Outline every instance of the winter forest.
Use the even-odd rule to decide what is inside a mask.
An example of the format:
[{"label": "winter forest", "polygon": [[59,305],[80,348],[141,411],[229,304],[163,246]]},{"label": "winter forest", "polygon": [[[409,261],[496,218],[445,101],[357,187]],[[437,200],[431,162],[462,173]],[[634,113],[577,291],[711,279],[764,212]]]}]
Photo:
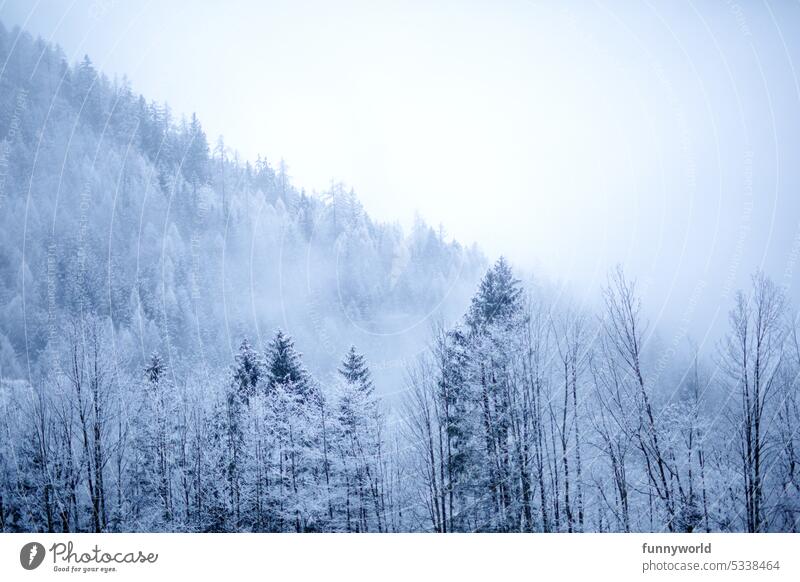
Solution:
[{"label": "winter forest", "polygon": [[126,79],[108,79],[87,57],[71,65],[58,46],[0,26],[0,532],[795,532],[800,526],[800,327],[797,296],[758,271],[723,309],[729,313],[725,335],[711,350],[665,339],[651,325],[634,277],[621,266],[611,269],[592,309],[579,304],[499,257],[489,257],[419,219],[410,230],[371,219],[352,190],[333,182],[327,192],[307,192],[293,185],[289,166],[281,160],[244,160],[221,138],[210,143],[197,116],[183,117],[135,92]]}]

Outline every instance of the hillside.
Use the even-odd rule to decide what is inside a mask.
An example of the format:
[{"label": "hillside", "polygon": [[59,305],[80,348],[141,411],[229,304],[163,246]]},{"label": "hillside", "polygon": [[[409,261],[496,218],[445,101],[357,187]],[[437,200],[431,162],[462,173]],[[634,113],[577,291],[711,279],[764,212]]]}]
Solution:
[{"label": "hillside", "polygon": [[[39,357],[71,317],[88,312],[112,320],[118,349],[130,355],[130,364],[139,368],[154,349],[165,354],[174,370],[226,363],[245,335],[263,345],[278,326],[295,336],[314,372],[329,373],[350,344],[360,345],[380,368],[397,368],[393,363],[413,354],[436,318],[453,319],[463,310],[485,262],[479,252],[447,240],[420,220],[408,234],[395,224],[381,224],[371,220],[352,191],[334,183],[328,192],[307,193],[293,186],[286,164],[243,160],[220,139],[210,147],[199,118],[175,115],[166,104],[156,104],[137,94],[125,79],[110,80],[97,71],[88,57],[72,66],[59,49],[17,30],[0,30],[0,127],[3,179],[0,189],[0,376],[23,379],[34,373]],[[400,376],[381,372],[383,390]]]}]

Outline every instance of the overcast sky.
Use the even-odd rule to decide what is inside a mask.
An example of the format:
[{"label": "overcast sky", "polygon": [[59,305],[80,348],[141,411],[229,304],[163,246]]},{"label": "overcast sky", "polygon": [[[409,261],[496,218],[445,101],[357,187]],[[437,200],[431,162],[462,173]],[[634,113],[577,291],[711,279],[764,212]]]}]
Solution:
[{"label": "overcast sky", "polygon": [[577,294],[596,292],[609,266],[621,261],[640,281],[653,317],[680,326],[683,319],[698,340],[724,322],[732,293],[757,267],[764,267],[797,300],[800,296],[800,162],[800,94],[795,69],[800,58],[800,4],[792,2],[585,2],[563,7],[557,2],[154,2],[46,0],[1,2],[0,17],[6,26],[18,25],[61,45],[72,62],[86,54],[109,76],[126,74],[138,93],[170,104],[178,114],[198,113],[213,143],[219,133],[245,158],[285,159],[295,183],[309,190],[325,190],[333,178],[353,187],[373,217],[410,224],[415,212],[463,242],[477,242],[491,258],[503,252],[518,266],[572,284]]}]

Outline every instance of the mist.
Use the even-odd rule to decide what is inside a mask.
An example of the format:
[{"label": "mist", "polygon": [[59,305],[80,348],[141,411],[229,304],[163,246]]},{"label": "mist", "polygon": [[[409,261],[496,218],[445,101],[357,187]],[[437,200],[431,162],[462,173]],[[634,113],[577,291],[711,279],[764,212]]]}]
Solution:
[{"label": "mist", "polygon": [[716,308],[759,267],[796,290],[796,261],[800,236],[798,185],[798,88],[794,68],[798,40],[784,30],[800,9],[794,5],[754,6],[734,4],[574,5],[568,8],[521,1],[496,7],[483,3],[412,3],[388,8],[365,3],[236,3],[236,11],[201,2],[190,11],[178,5],[78,2],[5,3],[0,18],[59,41],[72,61],[90,52],[106,74],[128,77],[139,90],[184,114],[199,113],[211,137],[219,135],[245,159],[284,160],[296,186],[321,193],[338,181],[353,188],[372,217],[410,227],[416,214],[466,245],[477,243],[490,256],[504,255],[531,274],[568,283],[582,299],[604,282],[608,270],[619,262],[647,284],[647,303],[652,319],[674,327],[684,320],[687,301],[697,303],[689,327],[699,341],[716,341],[726,316]]}]

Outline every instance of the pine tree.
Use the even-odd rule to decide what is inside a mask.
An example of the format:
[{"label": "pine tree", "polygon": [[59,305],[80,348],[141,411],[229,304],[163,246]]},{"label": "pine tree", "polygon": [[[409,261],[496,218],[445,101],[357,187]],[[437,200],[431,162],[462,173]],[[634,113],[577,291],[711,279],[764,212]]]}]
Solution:
[{"label": "pine tree", "polygon": [[516,481],[511,474],[512,405],[510,401],[511,389],[508,376],[508,360],[512,354],[508,347],[519,330],[519,316],[522,312],[522,290],[505,259],[501,256],[493,267],[484,276],[472,301],[466,319],[472,335],[472,350],[471,357],[476,369],[476,378],[480,385],[477,397],[481,411],[485,445],[484,449],[486,473],[483,478],[489,490],[486,528],[493,531],[506,531],[514,526],[511,490]]},{"label": "pine tree", "polygon": [[292,339],[279,330],[270,343],[267,354],[267,368],[268,386],[266,423],[271,433],[272,449],[275,455],[272,466],[278,470],[276,482],[277,488],[273,488],[271,505],[277,518],[277,530],[282,531],[313,531],[317,520],[323,509],[317,503],[323,501],[324,482],[323,467],[321,462],[323,455],[319,417],[323,401],[310,376],[303,366],[300,355],[295,349]]},{"label": "pine tree", "polygon": [[166,367],[158,352],[153,352],[147,365],[144,370],[146,379],[147,379],[151,387],[157,386],[166,371]]},{"label": "pine tree", "polygon": [[462,522],[466,517],[461,510],[465,504],[466,489],[469,485],[467,475],[469,468],[471,442],[472,438],[468,416],[468,407],[473,396],[468,378],[469,358],[467,338],[460,326],[446,332],[442,330],[438,335],[434,347],[438,370],[437,387],[437,396],[445,438],[445,469],[442,478],[443,486],[444,508],[442,519],[449,531],[462,531],[464,526]]},{"label": "pine tree", "polygon": [[[348,509],[346,527],[347,531],[383,531],[384,525],[381,466],[383,419],[374,396],[374,388],[365,358],[352,345],[338,370],[344,381],[339,397],[338,408],[338,420],[340,431],[338,446],[345,480],[346,505]],[[354,510],[351,516],[350,507]]]},{"label": "pine tree", "polygon": [[312,388],[309,375],[301,362],[301,354],[296,351],[293,339],[279,329],[268,347],[266,354],[267,389],[269,393],[279,385],[290,387],[292,391],[303,397],[308,396]]},{"label": "pine tree", "polygon": [[312,237],[315,225],[314,222],[314,208],[310,198],[306,195],[305,190],[302,190],[299,199],[297,213],[297,221],[300,229],[306,241],[310,241]]},{"label": "pine tree", "polygon": [[149,434],[147,446],[151,449],[144,457],[154,464],[149,469],[155,471],[155,492],[161,504],[161,508],[164,521],[169,522],[172,518],[171,471],[169,437],[171,429],[168,418],[171,408],[165,393],[164,378],[166,371],[166,367],[158,352],[153,352],[144,371],[146,380],[147,399],[146,416],[145,420]]},{"label": "pine tree", "polygon": [[188,140],[186,145],[187,149],[183,167],[184,175],[185,179],[195,187],[208,181],[208,171],[209,149],[208,142],[204,131],[195,113],[193,113],[189,124],[187,130],[186,140]]},{"label": "pine tree", "polygon": [[498,323],[504,323],[509,324],[521,308],[522,292],[519,280],[514,277],[511,269],[506,260],[501,255],[493,267],[489,269],[480,283],[478,291],[472,300],[467,318],[467,322],[474,332],[480,331],[486,326]]},{"label": "pine tree", "polygon": [[351,346],[343,361],[338,371],[345,380],[349,383],[357,386],[365,396],[370,397],[375,389],[371,378],[371,374],[367,366],[364,355],[357,352],[355,346]]},{"label": "pine tree", "polygon": [[263,375],[262,364],[257,353],[251,346],[248,340],[245,337],[240,345],[239,352],[235,357],[235,364],[233,370],[233,378],[235,387],[238,394],[244,404],[248,403],[250,398],[255,395],[260,381]]},{"label": "pine tree", "polygon": [[100,128],[105,121],[102,114],[102,88],[99,83],[100,79],[88,55],[85,55],[83,59],[76,69],[74,75],[73,86],[76,100],[76,104],[80,109],[82,117],[92,126],[96,128]]}]

